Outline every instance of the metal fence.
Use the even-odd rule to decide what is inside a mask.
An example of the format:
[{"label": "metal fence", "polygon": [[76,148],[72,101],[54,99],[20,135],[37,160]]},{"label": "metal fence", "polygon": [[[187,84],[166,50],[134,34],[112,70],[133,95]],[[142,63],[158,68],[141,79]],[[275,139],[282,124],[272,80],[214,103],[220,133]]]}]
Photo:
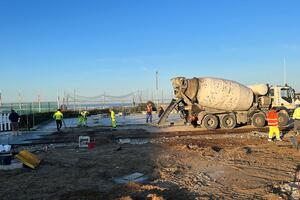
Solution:
[{"label": "metal fence", "polygon": [[12,112],[11,111],[11,110],[15,110],[19,115],[24,115],[28,114],[37,113],[52,112],[56,110],[57,108],[57,103],[55,102],[39,102],[41,103],[36,102],[32,102],[30,103],[3,103],[0,107],[0,113],[5,114]]},{"label": "metal fence", "polygon": [[1,114],[0,112],[0,131],[10,131],[11,129],[9,118],[9,114]]},{"label": "metal fence", "polygon": [[[10,113],[12,109],[16,111],[19,115],[23,115],[32,114],[38,113],[53,112],[57,110],[57,108],[61,108],[64,110],[72,110],[74,111],[83,110],[103,109],[111,107],[134,107],[139,105],[141,103],[129,102],[117,102],[105,101],[101,102],[93,101],[78,101],[74,102],[65,104],[56,102],[46,102],[18,103],[3,103],[0,107],[0,113],[5,114]],[[170,99],[165,99],[164,102],[170,102]],[[163,103],[159,102],[159,106]]]}]

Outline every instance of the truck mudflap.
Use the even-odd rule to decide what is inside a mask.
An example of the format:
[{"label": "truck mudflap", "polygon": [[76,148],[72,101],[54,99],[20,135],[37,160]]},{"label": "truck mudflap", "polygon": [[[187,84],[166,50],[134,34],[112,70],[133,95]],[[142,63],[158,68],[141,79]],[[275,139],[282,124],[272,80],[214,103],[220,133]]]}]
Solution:
[{"label": "truck mudflap", "polygon": [[183,99],[172,99],[171,103],[169,105],[160,118],[157,124],[160,125],[165,122],[168,117],[172,111],[182,100]]}]

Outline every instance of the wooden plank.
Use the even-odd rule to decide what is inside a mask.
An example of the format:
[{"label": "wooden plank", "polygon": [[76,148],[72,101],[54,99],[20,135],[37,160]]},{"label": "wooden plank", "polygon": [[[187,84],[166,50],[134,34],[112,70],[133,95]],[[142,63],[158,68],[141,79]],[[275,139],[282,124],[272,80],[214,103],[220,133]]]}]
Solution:
[{"label": "wooden plank", "polygon": [[35,169],[40,163],[40,161],[37,156],[33,154],[26,150],[24,150],[22,151],[14,157],[16,157],[21,162],[27,166],[33,169]]}]

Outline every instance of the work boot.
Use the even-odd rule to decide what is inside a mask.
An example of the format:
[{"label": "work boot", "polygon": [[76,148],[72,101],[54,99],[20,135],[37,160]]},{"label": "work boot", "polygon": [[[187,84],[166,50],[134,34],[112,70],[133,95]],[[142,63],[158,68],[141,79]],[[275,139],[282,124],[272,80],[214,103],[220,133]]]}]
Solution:
[{"label": "work boot", "polygon": [[273,141],[272,138],[269,138],[268,141],[271,142]]},{"label": "work boot", "polygon": [[283,141],[282,140],[281,138],[279,138],[275,140],[279,141]]}]

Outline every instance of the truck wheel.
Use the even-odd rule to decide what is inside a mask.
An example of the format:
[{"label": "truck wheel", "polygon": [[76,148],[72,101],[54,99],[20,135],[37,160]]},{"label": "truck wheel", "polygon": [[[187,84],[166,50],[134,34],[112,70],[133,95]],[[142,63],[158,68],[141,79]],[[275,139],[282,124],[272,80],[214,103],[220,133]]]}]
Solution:
[{"label": "truck wheel", "polygon": [[209,130],[214,130],[218,127],[219,121],[218,123],[218,118],[215,116],[211,114],[207,114],[203,119],[202,123],[205,128]]},{"label": "truck wheel", "polygon": [[252,117],[252,126],[257,127],[255,128],[259,128],[264,127],[266,122],[265,115],[261,113],[255,113]]},{"label": "truck wheel", "polygon": [[279,112],[278,114],[278,118],[279,126],[282,127],[286,126],[288,124],[289,120],[289,115],[285,112]]},{"label": "truck wheel", "polygon": [[224,115],[221,120],[220,124],[221,128],[228,129],[233,129],[236,125],[236,119],[235,115],[229,114],[225,115]]}]

